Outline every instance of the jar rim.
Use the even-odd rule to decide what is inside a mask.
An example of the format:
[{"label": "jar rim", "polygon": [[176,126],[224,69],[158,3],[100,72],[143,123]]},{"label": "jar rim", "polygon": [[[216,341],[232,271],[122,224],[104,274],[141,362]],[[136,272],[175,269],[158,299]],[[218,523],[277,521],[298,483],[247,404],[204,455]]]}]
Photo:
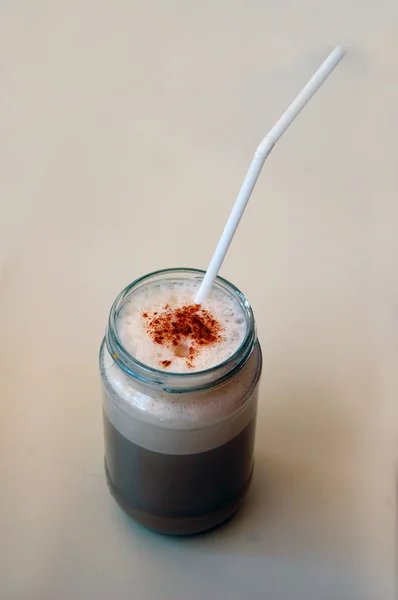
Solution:
[{"label": "jar rim", "polygon": [[[233,284],[223,277],[217,276],[215,282],[216,286],[225,290],[238,300],[246,321],[246,332],[243,340],[234,353],[222,362],[204,370],[184,373],[170,372],[147,365],[130,354],[123,345],[118,334],[116,322],[117,317],[125,301],[133,290],[141,284],[160,276],[177,275],[185,274],[195,276],[199,279],[203,279],[205,271],[194,268],[177,267],[157,270],[144,275],[136,279],[125,287],[118,295],[111,306],[105,338],[108,351],[117,365],[129,375],[146,383],[162,385],[166,391],[183,392],[203,389],[220,384],[234,376],[247,362],[256,341],[256,332],[254,316],[251,306],[242,292]],[[204,384],[200,382],[204,379],[211,379],[210,383]]]}]

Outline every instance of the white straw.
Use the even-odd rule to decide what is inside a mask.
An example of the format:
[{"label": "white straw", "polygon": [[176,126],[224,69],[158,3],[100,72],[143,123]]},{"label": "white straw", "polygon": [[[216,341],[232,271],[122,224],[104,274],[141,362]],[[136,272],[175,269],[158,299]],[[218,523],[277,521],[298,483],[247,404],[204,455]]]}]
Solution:
[{"label": "white straw", "polygon": [[260,144],[256,151],[232,210],[201,285],[195,298],[195,303],[202,304],[207,298],[235,233],[265,161],[275,144],[330,74],[344,56],[345,52],[341,46],[337,46],[331,53],[278,121],[269,132]]}]

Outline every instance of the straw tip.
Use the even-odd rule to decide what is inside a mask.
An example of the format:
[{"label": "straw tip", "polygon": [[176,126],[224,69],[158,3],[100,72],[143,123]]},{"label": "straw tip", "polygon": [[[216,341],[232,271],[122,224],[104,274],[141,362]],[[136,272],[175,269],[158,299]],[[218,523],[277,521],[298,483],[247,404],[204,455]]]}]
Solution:
[{"label": "straw tip", "polygon": [[334,52],[335,53],[343,58],[347,52],[347,50],[340,44],[335,47]]}]

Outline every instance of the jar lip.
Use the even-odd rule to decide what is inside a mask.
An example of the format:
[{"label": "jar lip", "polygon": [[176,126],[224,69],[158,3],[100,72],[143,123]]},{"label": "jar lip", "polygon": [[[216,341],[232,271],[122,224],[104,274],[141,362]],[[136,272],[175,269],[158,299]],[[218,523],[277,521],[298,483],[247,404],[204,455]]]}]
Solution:
[{"label": "jar lip", "polygon": [[136,279],[125,287],[118,295],[114,301],[110,310],[106,335],[106,341],[109,352],[119,367],[129,374],[143,381],[162,384],[166,378],[171,378],[180,383],[191,384],[196,387],[194,382],[199,378],[214,375],[226,369],[231,365],[231,375],[235,374],[236,368],[234,368],[235,363],[245,363],[249,356],[256,340],[254,317],[251,306],[242,292],[233,284],[225,278],[217,276],[215,282],[230,291],[238,300],[245,315],[247,328],[244,339],[232,355],[222,362],[204,370],[185,373],[170,372],[150,366],[138,360],[127,351],[123,345],[118,334],[116,323],[116,319],[125,299],[133,289],[142,283],[161,275],[184,274],[196,275],[203,278],[205,274],[204,270],[193,268],[178,267],[162,269],[151,272]]}]

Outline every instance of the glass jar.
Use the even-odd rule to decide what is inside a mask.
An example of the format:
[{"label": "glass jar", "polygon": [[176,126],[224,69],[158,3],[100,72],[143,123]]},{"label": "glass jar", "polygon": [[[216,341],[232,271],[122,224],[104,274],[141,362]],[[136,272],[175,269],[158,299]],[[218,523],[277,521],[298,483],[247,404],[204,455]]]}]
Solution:
[{"label": "glass jar", "polygon": [[149,367],[131,356],[121,342],[117,330],[117,318],[122,308],[132,295],[144,286],[161,285],[171,281],[202,280],[205,272],[193,269],[167,269],[144,276],[126,287],[115,300],[111,309],[106,334],[100,349],[100,371],[102,381],[106,476],[111,493],[122,508],[139,523],[160,533],[181,535],[198,533],[216,526],[233,515],[240,506],[250,484],[253,468],[253,453],[257,407],[258,387],[262,365],[262,358],[252,310],[242,293],[225,279],[218,277],[214,285],[217,290],[232,297],[238,304],[243,316],[244,338],[239,348],[224,362],[206,370],[183,373],[175,373]]}]

